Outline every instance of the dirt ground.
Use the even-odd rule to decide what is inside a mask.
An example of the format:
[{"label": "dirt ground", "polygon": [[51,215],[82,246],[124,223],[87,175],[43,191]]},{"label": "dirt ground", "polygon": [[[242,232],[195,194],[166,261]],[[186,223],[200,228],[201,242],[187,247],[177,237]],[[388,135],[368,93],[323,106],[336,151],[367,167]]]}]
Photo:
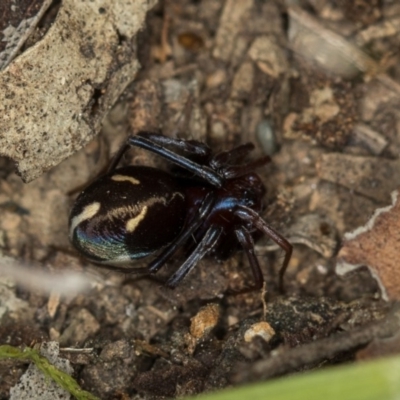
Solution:
[{"label": "dirt ground", "polygon": [[[60,356],[70,360],[80,386],[103,399],[156,399],[180,397],[307,370],[399,352],[396,289],[385,292],[386,283],[400,278],[387,264],[393,255],[383,255],[370,266],[368,255],[378,253],[379,241],[366,250],[356,237],[344,236],[368,222],[375,210],[392,205],[391,192],[400,187],[398,176],[400,140],[400,88],[399,84],[400,4],[389,0],[347,2],[342,0],[292,1],[177,0],[160,2],[148,15],[145,29],[138,36],[137,52],[142,69],[109,114],[100,134],[79,152],[28,185],[15,173],[12,161],[0,158],[0,247],[3,255],[52,275],[65,270],[81,273],[90,281],[90,290],[67,298],[29,290],[5,280],[1,282],[0,304],[3,308],[0,330],[0,343],[20,346],[52,341],[60,342]],[[93,266],[79,256],[68,241],[68,213],[79,191],[102,171],[113,154],[131,131],[162,129],[163,134],[207,142],[215,151],[250,141],[256,144],[255,157],[269,153],[273,162],[258,171],[267,189],[263,218],[295,245],[285,280],[285,295],[278,292],[278,273],[284,253],[266,238],[258,240],[256,249],[266,282],[265,290],[230,296],[227,291],[251,284],[253,279],[246,259],[241,252],[223,263],[206,257],[174,291],[161,284],[177,268],[178,259],[151,279],[112,272]],[[26,368],[26,363],[0,362],[0,399],[5,399]],[[123,159],[124,164],[145,164],[168,168],[163,161],[143,150],[134,149]],[[356,261],[348,259],[343,249],[350,240],[356,240]],[[338,262],[361,266],[340,277],[336,272]],[[390,347],[381,343],[381,337],[392,337]],[[378,233],[378,240],[389,241],[384,233]],[[146,258],[136,264],[143,267],[149,262]]]}]

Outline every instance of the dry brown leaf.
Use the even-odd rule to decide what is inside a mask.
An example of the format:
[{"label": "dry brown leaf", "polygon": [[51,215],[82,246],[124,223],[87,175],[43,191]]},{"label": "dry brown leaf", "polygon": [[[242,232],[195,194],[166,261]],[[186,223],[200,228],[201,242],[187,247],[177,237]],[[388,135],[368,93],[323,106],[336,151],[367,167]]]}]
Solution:
[{"label": "dry brown leaf", "polygon": [[363,266],[367,266],[378,283],[381,289],[383,299],[388,300],[400,300],[400,266],[399,262],[400,246],[400,204],[399,191],[392,192],[392,205],[383,208],[377,209],[372,217],[365,226],[359,227],[355,231],[345,234],[345,241],[338,255],[338,261],[336,267],[336,271],[339,275],[343,275],[348,272]]}]

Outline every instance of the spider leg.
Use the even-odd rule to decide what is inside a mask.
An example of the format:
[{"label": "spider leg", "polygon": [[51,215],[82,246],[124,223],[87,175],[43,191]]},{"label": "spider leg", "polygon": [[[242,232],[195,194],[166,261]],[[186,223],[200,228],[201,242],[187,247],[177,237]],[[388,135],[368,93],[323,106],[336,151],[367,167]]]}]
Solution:
[{"label": "spider leg", "polygon": [[129,137],[125,145],[121,146],[120,150],[115,155],[108,168],[107,173],[112,172],[115,168],[123,155],[129,148],[129,146],[136,146],[150,151],[183,168],[191,172],[195,175],[203,179],[210,184],[218,188],[222,186],[223,180],[221,176],[211,168],[196,162],[165,147],[167,145],[186,151],[192,155],[199,155],[204,156],[205,152],[209,151],[209,147],[197,141],[187,141],[169,138],[163,135],[149,132],[139,132],[138,134]]},{"label": "spider leg", "polygon": [[188,239],[200,226],[203,222],[204,217],[208,214],[214,203],[215,198],[213,193],[208,193],[200,206],[196,216],[188,223],[188,227],[171,243],[147,266],[138,268],[134,267],[122,267],[110,265],[98,265],[101,267],[123,273],[136,275],[145,274],[154,274],[159,271],[172,256],[181,245],[185,243]]},{"label": "spider leg", "polygon": [[[191,140],[174,139],[161,134],[154,132],[141,131],[134,135],[130,136],[125,144],[121,146],[117,153],[113,157],[107,170],[107,173],[112,172],[116,167],[127,150],[129,150],[131,146],[137,146],[154,152],[168,159],[170,159],[159,151],[160,146],[169,146],[173,148],[184,152],[192,156],[196,156],[207,160],[211,153],[211,149],[205,144],[197,141]],[[150,142],[153,143],[154,148],[152,150]],[[139,138],[145,139],[142,142]]]},{"label": "spider leg", "polygon": [[209,157],[211,153],[211,149],[207,144],[194,140],[186,140],[175,138],[169,137],[159,133],[145,131],[141,131],[137,133],[137,137],[138,136],[146,138],[159,145],[165,146],[169,146],[175,149],[181,150],[189,155],[198,156]]},{"label": "spider leg", "polygon": [[292,253],[293,248],[291,244],[280,234],[276,231],[263,220],[257,212],[250,208],[243,206],[238,206],[238,208],[235,212],[235,215],[239,217],[243,222],[247,222],[249,223],[262,232],[270,238],[279,246],[285,251],[285,257],[282,265],[279,271],[279,288],[281,292],[284,292],[284,276],[290,260]]},{"label": "spider leg", "polygon": [[206,254],[208,252],[214,247],[218,240],[222,231],[222,227],[216,226],[211,226],[206,232],[202,239],[198,244],[194,250],[189,256],[186,260],[172,276],[167,280],[166,285],[171,288],[175,288],[179,283],[196,265]]},{"label": "spider leg", "polygon": [[229,179],[236,178],[247,174],[255,170],[256,169],[265,165],[271,161],[271,159],[269,156],[265,156],[260,158],[243,165],[237,165],[229,166],[223,169],[223,174],[224,178]]},{"label": "spider leg", "polygon": [[106,174],[108,174],[112,172],[116,168],[120,161],[122,157],[125,153],[130,147],[127,143],[123,145],[122,145],[117,152],[112,158],[108,167],[107,166]]},{"label": "spider leg", "polygon": [[230,150],[226,151],[222,151],[213,156],[209,164],[216,168],[222,167],[223,165],[230,164],[234,164],[241,161],[245,157],[254,149],[254,145],[251,143],[247,143],[238,146]]},{"label": "spider leg", "polygon": [[149,273],[154,274],[167,262],[180,246],[184,244],[189,238],[200,226],[203,222],[204,217],[208,214],[214,203],[214,197],[212,193],[209,193],[205,198],[197,213],[196,217],[188,223],[188,227],[163,251],[148,265],[147,269]]},{"label": "spider leg", "polygon": [[252,291],[261,289],[263,285],[264,281],[263,275],[256,255],[254,249],[254,242],[252,237],[249,231],[243,227],[235,229],[236,236],[246,255],[249,261],[250,266],[253,274],[255,285],[251,286],[238,291],[231,291],[232,294],[238,294],[247,293]]}]

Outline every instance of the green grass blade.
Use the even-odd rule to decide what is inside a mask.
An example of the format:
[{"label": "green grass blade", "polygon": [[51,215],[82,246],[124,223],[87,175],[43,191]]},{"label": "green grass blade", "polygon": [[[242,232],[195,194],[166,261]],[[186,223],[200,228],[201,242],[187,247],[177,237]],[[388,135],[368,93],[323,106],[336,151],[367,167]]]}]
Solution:
[{"label": "green grass blade", "polygon": [[207,395],[196,397],[196,400],[241,400],[245,399],[256,400],[381,400],[400,400],[400,357],[394,357],[367,362],[337,367],[328,368],[314,372],[309,372],[289,377],[281,378],[272,381],[234,388]]},{"label": "green grass blade", "polygon": [[79,400],[98,400],[98,398],[90,393],[81,389],[77,382],[69,375],[53,366],[45,357],[41,356],[37,350],[27,347],[23,350],[9,345],[0,345],[0,359],[9,358],[20,360],[25,360],[33,362],[37,368],[41,370],[43,374],[57,383],[68,392]]}]

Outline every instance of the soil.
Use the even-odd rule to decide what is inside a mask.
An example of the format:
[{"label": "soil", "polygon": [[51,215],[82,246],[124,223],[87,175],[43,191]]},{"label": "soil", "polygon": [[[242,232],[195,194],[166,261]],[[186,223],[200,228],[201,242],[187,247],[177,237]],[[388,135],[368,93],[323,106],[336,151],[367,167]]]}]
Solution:
[{"label": "soil", "polygon": [[[2,253],[24,267],[35,268],[52,276],[64,271],[79,272],[90,284],[90,290],[67,297],[27,289],[18,284],[2,281],[0,303],[8,304],[1,320],[0,343],[32,346],[48,341],[60,342],[60,356],[70,359],[80,386],[103,399],[156,399],[181,397],[250,382],[382,355],[387,350],[379,345],[381,337],[394,336],[398,329],[392,313],[397,312],[395,295],[383,302],[381,288],[366,264],[343,276],[336,275],[337,254],[347,233],[366,224],[375,210],[391,204],[390,193],[399,187],[396,171],[400,146],[400,124],[399,55],[392,50],[399,47],[400,33],[386,32],[385,26],[400,16],[400,6],[391,1],[358,1],[356,11],[345,1],[302,1],[289,5],[279,1],[181,0],[161,2],[148,14],[146,28],[138,38],[137,48],[142,70],[110,112],[100,134],[88,146],[32,183],[24,184],[15,173],[11,161],[0,159],[0,244]],[[151,278],[113,272],[96,267],[79,256],[68,240],[68,213],[79,191],[99,174],[128,135],[142,130],[161,131],[167,135],[207,142],[215,152],[249,141],[256,145],[253,157],[269,154],[273,162],[257,171],[267,188],[263,218],[295,246],[285,278],[285,294],[278,290],[278,272],[283,260],[283,251],[264,237],[257,242],[256,250],[266,283],[263,290],[232,296],[228,290],[251,286],[253,278],[245,257],[240,251],[223,263],[206,257],[174,291],[162,285],[180,263],[179,257]],[[27,366],[0,362],[0,398],[8,398],[10,388],[16,383]],[[165,161],[143,150],[133,149],[124,157],[122,164],[144,164],[169,169]],[[329,49],[334,40],[329,35],[342,37],[342,59]],[[358,60],[347,57],[354,47],[363,52]],[[138,267],[147,266],[149,258],[136,262]],[[400,350],[397,343],[391,354]]]}]

